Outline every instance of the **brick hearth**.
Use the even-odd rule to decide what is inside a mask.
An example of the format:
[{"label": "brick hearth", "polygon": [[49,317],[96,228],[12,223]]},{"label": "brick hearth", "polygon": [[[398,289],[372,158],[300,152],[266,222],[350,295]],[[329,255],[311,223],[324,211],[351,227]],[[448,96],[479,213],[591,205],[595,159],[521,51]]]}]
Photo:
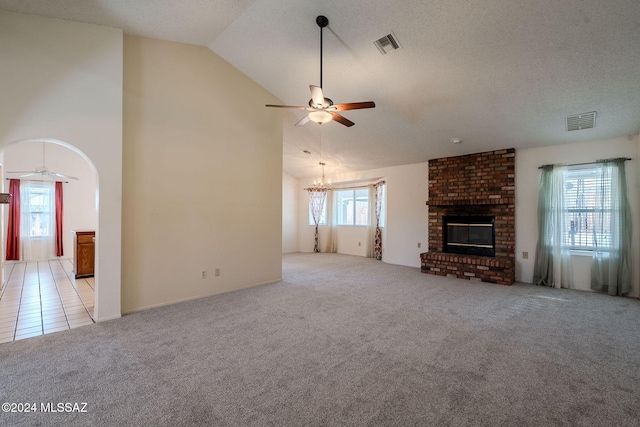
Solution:
[{"label": "brick hearth", "polygon": [[[515,281],[515,148],[454,157],[437,159],[429,161],[429,223],[429,252],[421,254],[422,271],[426,273],[469,279],[473,278],[489,282],[510,285]],[[475,216],[495,216],[495,257],[489,257],[444,253],[443,228],[443,219],[444,215]]]}]

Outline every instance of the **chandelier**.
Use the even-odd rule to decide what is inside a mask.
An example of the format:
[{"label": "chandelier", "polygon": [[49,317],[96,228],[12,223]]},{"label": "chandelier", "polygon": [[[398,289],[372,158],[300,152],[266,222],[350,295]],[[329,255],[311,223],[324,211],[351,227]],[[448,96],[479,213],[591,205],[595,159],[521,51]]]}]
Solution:
[{"label": "chandelier", "polygon": [[322,170],[322,174],[321,178],[315,179],[313,181],[313,187],[320,190],[330,190],[331,188],[331,180],[325,178],[324,168],[325,164],[324,162],[319,162],[320,167],[321,165]]}]

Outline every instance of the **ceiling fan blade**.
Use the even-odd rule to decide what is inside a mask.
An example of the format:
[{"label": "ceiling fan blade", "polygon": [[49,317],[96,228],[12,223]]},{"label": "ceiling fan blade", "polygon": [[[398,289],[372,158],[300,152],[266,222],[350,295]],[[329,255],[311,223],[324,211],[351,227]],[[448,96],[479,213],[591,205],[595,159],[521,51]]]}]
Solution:
[{"label": "ceiling fan blade", "polygon": [[304,117],[297,122],[296,121],[295,126],[300,126],[304,125],[310,121],[310,119],[307,114]]},{"label": "ceiling fan blade", "polygon": [[333,112],[331,112],[334,121],[338,122],[348,127],[352,127],[355,123],[349,120],[343,116],[337,113]]},{"label": "ceiling fan blade", "polygon": [[311,85],[309,86],[311,93],[311,98],[316,107],[317,106],[325,107],[325,97],[324,97],[322,89],[317,86]]},{"label": "ceiling fan blade", "polygon": [[333,105],[334,108],[336,108],[336,111],[342,111],[359,109],[374,108],[375,108],[375,104],[372,100],[367,102],[360,102],[340,104]]},{"label": "ceiling fan blade", "polygon": [[308,109],[308,107],[300,106],[279,105],[268,104],[264,105],[267,107],[285,108],[298,109],[304,110]]},{"label": "ceiling fan blade", "polygon": [[30,171],[7,171],[4,173],[16,174],[20,173],[23,174],[31,174],[36,173],[36,172],[32,170]]},{"label": "ceiling fan blade", "polygon": [[62,174],[54,172],[50,172],[46,175],[53,177],[63,179],[70,179],[79,180],[79,178],[72,176]]}]

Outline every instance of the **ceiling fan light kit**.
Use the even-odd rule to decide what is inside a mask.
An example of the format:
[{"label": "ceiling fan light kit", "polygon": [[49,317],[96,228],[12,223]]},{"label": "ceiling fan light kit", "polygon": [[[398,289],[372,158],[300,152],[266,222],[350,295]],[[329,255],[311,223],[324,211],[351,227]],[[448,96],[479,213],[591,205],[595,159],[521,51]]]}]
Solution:
[{"label": "ceiling fan light kit", "polygon": [[328,112],[323,110],[315,110],[317,111],[312,111],[308,113],[308,118],[312,121],[318,124],[323,124],[328,122],[332,120],[333,116]]},{"label": "ceiling fan light kit", "polygon": [[339,104],[334,104],[332,100],[324,96],[322,87],[323,77],[323,28],[327,26],[329,22],[325,16],[320,15],[316,19],[316,23],[320,28],[320,86],[310,85],[311,97],[307,107],[301,106],[276,105],[268,104],[265,106],[270,107],[297,109],[305,110],[309,113],[295,124],[297,127],[303,125],[311,121],[320,125],[327,123],[333,120],[345,126],[350,127],[354,125],[354,123],[337,112],[358,109],[372,108],[376,107],[373,101]]}]

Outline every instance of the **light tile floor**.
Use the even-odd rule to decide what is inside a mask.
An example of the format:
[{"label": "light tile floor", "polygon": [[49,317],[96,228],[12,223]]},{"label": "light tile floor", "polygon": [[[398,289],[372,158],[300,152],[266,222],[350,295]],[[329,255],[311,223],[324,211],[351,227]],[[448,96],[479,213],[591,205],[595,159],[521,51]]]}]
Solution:
[{"label": "light tile floor", "polygon": [[46,261],[5,263],[4,276],[5,282],[0,293],[0,343],[51,333],[93,323],[94,295],[94,278],[74,279],[72,261],[66,258]]}]

